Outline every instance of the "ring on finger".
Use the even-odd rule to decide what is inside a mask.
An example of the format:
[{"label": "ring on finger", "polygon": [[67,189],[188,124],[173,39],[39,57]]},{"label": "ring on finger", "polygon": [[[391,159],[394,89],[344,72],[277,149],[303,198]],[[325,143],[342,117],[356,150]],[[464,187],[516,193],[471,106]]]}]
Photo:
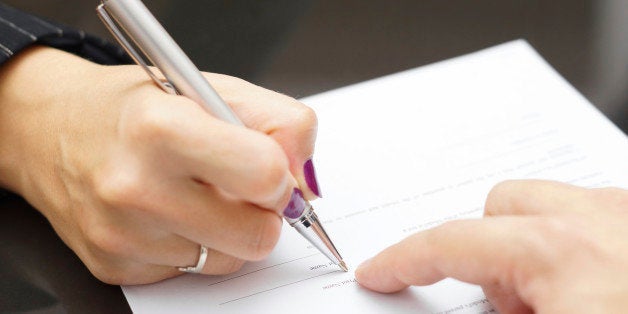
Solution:
[{"label": "ring on finger", "polygon": [[181,267],[177,267],[178,270],[182,272],[191,273],[201,273],[203,269],[207,259],[208,251],[207,247],[200,245],[200,251],[198,261],[196,265],[194,266]]}]

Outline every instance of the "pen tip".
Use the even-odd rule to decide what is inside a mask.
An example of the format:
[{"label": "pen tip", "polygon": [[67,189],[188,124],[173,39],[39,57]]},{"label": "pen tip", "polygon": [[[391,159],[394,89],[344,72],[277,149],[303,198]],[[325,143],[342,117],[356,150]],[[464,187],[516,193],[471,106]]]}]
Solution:
[{"label": "pen tip", "polygon": [[348,268],[345,262],[344,261],[340,261],[341,262],[337,265],[345,272],[348,272]]}]

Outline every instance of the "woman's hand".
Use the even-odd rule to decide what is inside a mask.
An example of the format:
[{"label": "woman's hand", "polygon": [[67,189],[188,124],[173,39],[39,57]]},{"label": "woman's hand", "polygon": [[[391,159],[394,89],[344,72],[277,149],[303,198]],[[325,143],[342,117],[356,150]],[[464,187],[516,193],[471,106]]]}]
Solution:
[{"label": "woman's hand", "polygon": [[281,216],[296,186],[312,188],[303,190],[306,198],[313,198],[318,191],[310,162],[316,134],[316,117],[312,110],[293,99],[229,76],[206,74],[208,80],[249,128],[232,125],[216,119],[185,97],[166,94],[137,66],[101,66],[55,49],[37,47],[24,52],[3,67],[0,76],[0,185],[18,193],[43,213],[66,244],[73,249],[96,277],[108,283],[121,284],[150,283],[181,274],[175,267],[195,265],[199,255],[199,245],[207,246],[210,250],[203,274],[221,274],[237,271],[244,261],[264,259],[277,242],[282,222]]},{"label": "woman's hand", "polygon": [[503,313],[524,313],[533,311],[539,313],[624,313],[628,307],[628,191],[613,188],[586,189],[559,183],[543,181],[509,181],[496,185],[487,198],[484,219],[453,221],[427,231],[416,234],[387,249],[357,269],[356,278],[365,287],[382,292],[394,292],[412,285],[427,285],[449,277],[480,285],[496,309]]}]

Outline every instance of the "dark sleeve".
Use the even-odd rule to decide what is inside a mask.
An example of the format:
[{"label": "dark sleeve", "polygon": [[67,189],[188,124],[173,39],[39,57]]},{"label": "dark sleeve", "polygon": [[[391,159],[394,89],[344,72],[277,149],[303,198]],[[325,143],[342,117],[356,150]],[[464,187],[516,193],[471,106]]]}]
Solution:
[{"label": "dark sleeve", "polygon": [[104,40],[88,34],[82,31],[65,26],[46,19],[23,12],[0,2],[0,65],[28,47],[34,44],[44,45],[56,48],[72,53],[100,64],[125,64],[131,62],[130,58],[117,46],[111,44]]}]

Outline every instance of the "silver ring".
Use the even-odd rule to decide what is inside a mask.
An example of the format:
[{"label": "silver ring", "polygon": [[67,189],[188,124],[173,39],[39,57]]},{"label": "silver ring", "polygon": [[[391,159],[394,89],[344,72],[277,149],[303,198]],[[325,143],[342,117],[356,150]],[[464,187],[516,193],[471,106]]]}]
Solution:
[{"label": "silver ring", "polygon": [[182,272],[191,273],[201,273],[207,259],[208,251],[208,250],[205,246],[201,245],[200,248],[200,253],[197,264],[195,266],[181,267],[177,267],[178,270]]}]

